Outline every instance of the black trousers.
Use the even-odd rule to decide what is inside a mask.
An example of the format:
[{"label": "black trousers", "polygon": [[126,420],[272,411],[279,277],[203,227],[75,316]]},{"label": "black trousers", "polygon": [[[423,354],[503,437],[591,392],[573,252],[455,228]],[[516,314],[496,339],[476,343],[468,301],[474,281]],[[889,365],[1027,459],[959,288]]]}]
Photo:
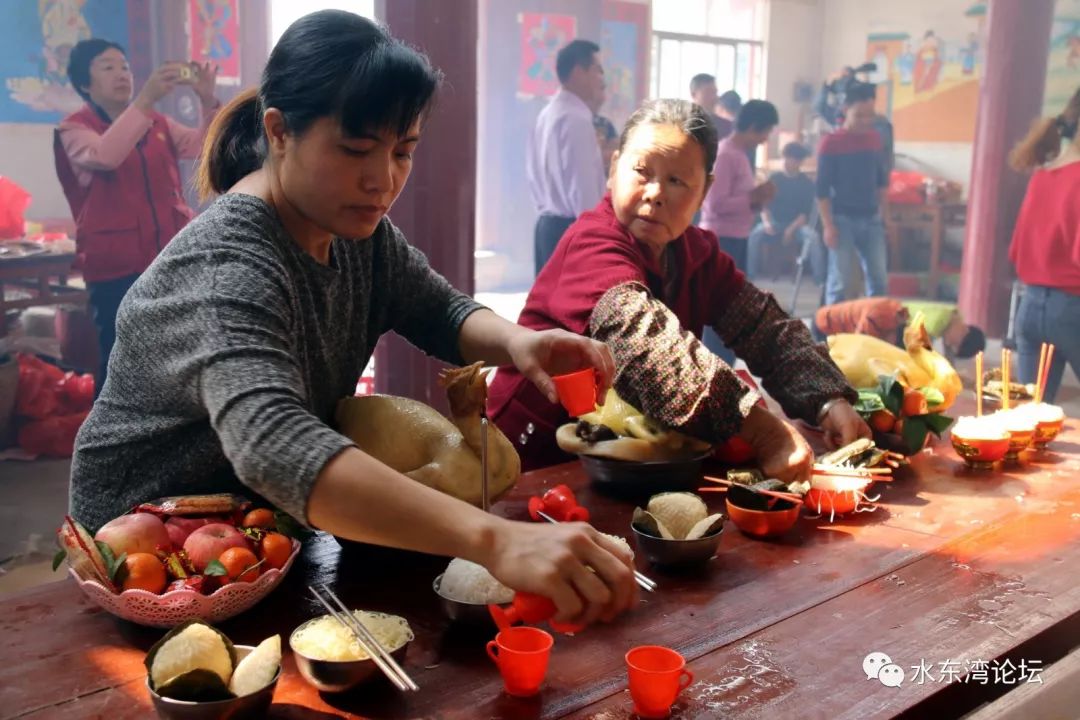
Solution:
[{"label": "black trousers", "polygon": [[535,272],[537,276],[553,254],[560,239],[576,218],[545,214],[541,214],[537,220],[534,232],[534,246]]},{"label": "black trousers", "polygon": [[98,336],[99,358],[99,366],[95,376],[94,398],[98,397],[103,387],[107,374],[108,361],[116,338],[116,319],[119,306],[126,293],[138,278],[137,274],[107,281],[87,283],[89,302]]}]

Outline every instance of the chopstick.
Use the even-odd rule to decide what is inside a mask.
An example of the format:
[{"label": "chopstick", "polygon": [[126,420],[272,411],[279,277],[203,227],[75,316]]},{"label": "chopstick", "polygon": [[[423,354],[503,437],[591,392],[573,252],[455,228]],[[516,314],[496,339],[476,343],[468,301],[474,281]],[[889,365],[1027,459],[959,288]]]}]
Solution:
[{"label": "chopstick", "polygon": [[[635,569],[634,574],[636,582],[641,588],[649,592],[655,591],[658,586],[656,582]],[[559,524],[559,521],[542,511],[536,513],[543,519],[552,524]]]},{"label": "chopstick", "polygon": [[976,356],[975,360],[976,376],[976,395],[977,417],[981,417],[983,413],[983,351],[979,351]]},{"label": "chopstick", "polygon": [[341,609],[336,611],[314,586],[309,585],[308,589],[318,602],[325,607],[331,615],[354,634],[358,642],[388,679],[401,691],[418,691],[419,687],[374,636],[346,607],[331,589],[323,584],[322,591]]},{"label": "chopstick", "polygon": [[[744,486],[749,491],[776,499],[789,501],[800,505],[804,502],[802,497],[796,494],[762,489],[755,489],[748,486]],[[723,487],[702,487],[697,489],[698,492],[725,492],[729,489],[730,485]]]},{"label": "chopstick", "polygon": [[1045,390],[1052,365],[1055,347],[1053,343],[1046,344],[1046,355],[1045,366],[1040,365],[1040,373],[1037,379],[1036,398],[1036,402],[1040,403],[1043,402]]}]

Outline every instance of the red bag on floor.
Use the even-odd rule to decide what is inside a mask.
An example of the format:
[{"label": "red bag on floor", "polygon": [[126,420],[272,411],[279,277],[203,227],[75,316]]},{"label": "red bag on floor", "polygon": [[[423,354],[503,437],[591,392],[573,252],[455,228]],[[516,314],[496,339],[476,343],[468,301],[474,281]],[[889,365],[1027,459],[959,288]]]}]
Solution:
[{"label": "red bag on floor", "polygon": [[59,457],[69,457],[73,454],[75,436],[93,404],[94,382],[92,375],[77,375],[72,372],[64,373],[61,369],[34,356],[21,354],[18,356],[19,370],[19,382],[17,391],[15,413],[24,423],[18,433],[18,445],[31,454]]},{"label": "red bag on floor", "polygon": [[64,458],[72,456],[77,432],[88,415],[88,410],[80,413],[53,416],[42,420],[31,421],[20,428],[18,435],[18,445],[30,454]]}]

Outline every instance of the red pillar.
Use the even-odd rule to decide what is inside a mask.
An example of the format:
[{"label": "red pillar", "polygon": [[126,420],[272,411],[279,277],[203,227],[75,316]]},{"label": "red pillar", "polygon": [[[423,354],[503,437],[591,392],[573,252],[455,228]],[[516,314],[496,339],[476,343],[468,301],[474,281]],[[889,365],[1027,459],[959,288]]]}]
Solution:
[{"label": "red pillar", "polygon": [[[380,4],[380,18],[395,36],[424,51],[447,78],[435,110],[427,123],[408,184],[389,215],[414,246],[425,252],[432,266],[461,291],[472,295],[474,287],[475,202],[476,192],[477,65],[478,21],[476,0],[394,0]],[[376,352],[376,392],[411,397],[441,409],[446,409],[445,393],[437,384],[437,373],[442,364],[430,359],[395,334],[384,336]]]},{"label": "red pillar", "polygon": [[969,207],[959,290],[959,307],[968,321],[984,328],[992,336],[1003,336],[1007,320],[1009,296],[1013,273],[1006,254],[1028,179],[1007,167],[1007,156],[1013,146],[1026,132],[1042,109],[1054,0],[994,0],[988,4],[986,52],[980,91],[969,197]]}]

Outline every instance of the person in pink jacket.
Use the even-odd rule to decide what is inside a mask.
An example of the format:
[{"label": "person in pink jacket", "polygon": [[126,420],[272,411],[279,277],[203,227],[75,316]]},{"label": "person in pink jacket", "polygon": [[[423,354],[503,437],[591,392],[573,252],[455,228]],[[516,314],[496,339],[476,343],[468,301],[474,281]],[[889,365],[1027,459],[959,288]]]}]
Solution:
[{"label": "person in pink jacket", "polygon": [[[96,379],[96,392],[100,392],[106,376],[107,363],[115,337],[116,312],[126,292],[164,246],[194,216],[182,193],[178,159],[198,157],[210,121],[220,106],[214,95],[217,68],[208,64],[164,63],[153,72],[138,94],[134,95],[133,77],[122,46],[101,38],[79,42],[72,50],[67,72],[74,88],[87,103],[63,121],[55,133],[54,150],[57,172],[75,221],[79,266],[87,284],[91,309],[98,332],[100,363]],[[197,128],[188,127],[155,111],[154,105],[181,84],[189,84],[202,103],[202,120]]]}]

